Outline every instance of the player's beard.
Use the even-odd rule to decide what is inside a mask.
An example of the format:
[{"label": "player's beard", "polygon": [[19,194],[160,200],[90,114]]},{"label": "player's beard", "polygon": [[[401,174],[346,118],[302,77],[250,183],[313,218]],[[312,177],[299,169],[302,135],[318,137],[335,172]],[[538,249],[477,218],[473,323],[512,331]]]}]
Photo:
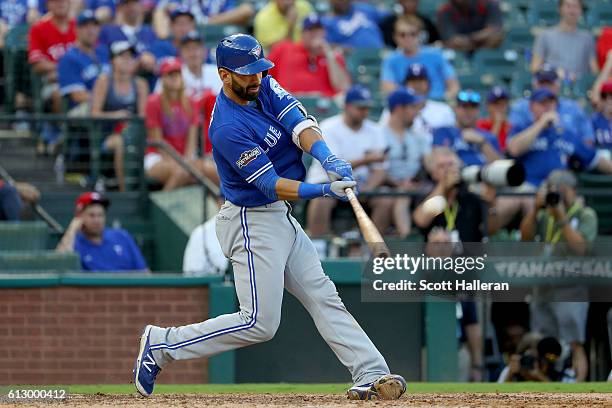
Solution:
[{"label": "player's beard", "polygon": [[252,89],[255,89],[259,87],[259,85],[250,85],[245,87],[240,86],[236,81],[232,81],[232,84],[231,84],[233,92],[240,98],[244,100],[250,101],[254,101],[258,99],[259,90],[253,93]]}]

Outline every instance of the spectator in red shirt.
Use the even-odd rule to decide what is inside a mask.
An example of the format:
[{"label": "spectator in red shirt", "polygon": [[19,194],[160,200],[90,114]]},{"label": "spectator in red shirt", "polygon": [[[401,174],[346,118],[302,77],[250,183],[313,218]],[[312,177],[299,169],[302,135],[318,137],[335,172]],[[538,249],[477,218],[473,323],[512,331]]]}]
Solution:
[{"label": "spectator in red shirt", "polygon": [[510,128],[510,124],[508,120],[509,100],[509,96],[506,90],[500,86],[494,86],[490,91],[487,98],[487,105],[488,117],[477,120],[477,127],[483,130],[489,131],[492,134],[497,137],[501,150],[505,152],[506,140]]},{"label": "spectator in red shirt", "polygon": [[[160,71],[162,86],[161,93],[150,95],[147,101],[145,123],[150,141],[164,141],[197,170],[217,184],[219,183],[215,165],[212,161],[199,159],[197,155],[197,134],[200,116],[193,101],[186,96],[184,83],[181,73],[182,64],[178,58],[168,58],[161,64]],[[162,149],[148,148],[144,160],[144,165],[147,176],[163,184],[163,191],[169,191],[193,182],[190,175],[170,156]]]},{"label": "spectator in red shirt", "polygon": [[295,94],[316,93],[330,97],[347,90],[350,86],[350,77],[345,67],[345,63],[341,54],[334,52],[325,39],[325,30],[319,17],[315,14],[310,14],[303,22],[302,38],[300,42],[294,43],[288,40],[282,41],[272,48],[269,58],[276,64],[269,73],[288,91]]},{"label": "spectator in red shirt", "polygon": [[47,0],[48,13],[30,28],[29,39],[28,60],[36,74],[41,75],[45,84],[41,96],[46,100],[50,99],[52,103],[52,111],[58,114],[61,110],[61,98],[57,81],[57,62],[65,53],[70,45],[76,41],[76,29],[75,20],[70,18],[70,0]]},{"label": "spectator in red shirt", "polygon": [[471,52],[483,47],[496,47],[500,45],[504,37],[503,25],[501,12],[498,2],[494,0],[449,0],[440,6],[437,12],[437,26],[442,40],[445,46],[460,51]]}]

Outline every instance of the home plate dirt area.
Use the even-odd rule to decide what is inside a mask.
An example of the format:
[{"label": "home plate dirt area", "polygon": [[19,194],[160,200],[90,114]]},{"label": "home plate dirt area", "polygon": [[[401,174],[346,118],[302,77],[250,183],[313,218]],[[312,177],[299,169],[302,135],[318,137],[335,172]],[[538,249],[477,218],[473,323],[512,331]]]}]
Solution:
[{"label": "home plate dirt area", "polygon": [[94,394],[72,394],[67,399],[59,401],[42,401],[0,402],[0,407],[48,407],[52,406],[69,407],[197,407],[209,406],[234,408],[251,407],[377,407],[385,406],[394,407],[494,407],[498,408],[525,407],[553,407],[557,408],[568,407],[612,407],[612,394],[598,393],[428,393],[405,394],[399,401],[348,401],[344,395],[328,394],[257,393],[191,394],[159,394],[146,399],[134,394],[112,394],[96,393]]}]

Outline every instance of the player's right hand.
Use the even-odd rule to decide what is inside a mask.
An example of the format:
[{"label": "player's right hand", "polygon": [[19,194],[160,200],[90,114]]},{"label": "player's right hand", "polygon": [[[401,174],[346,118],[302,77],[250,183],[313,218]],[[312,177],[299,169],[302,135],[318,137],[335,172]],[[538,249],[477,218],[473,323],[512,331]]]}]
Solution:
[{"label": "player's right hand", "polygon": [[327,173],[330,181],[342,180],[346,178],[350,180],[353,180],[352,168],[351,164],[346,161],[341,159],[334,155],[331,155],[323,161],[322,165],[324,169]]},{"label": "player's right hand", "polygon": [[325,197],[331,197],[343,201],[349,201],[345,191],[346,188],[352,188],[357,195],[356,186],[356,181],[347,179],[347,180],[334,181],[334,182],[328,184],[324,184],[323,189]]}]

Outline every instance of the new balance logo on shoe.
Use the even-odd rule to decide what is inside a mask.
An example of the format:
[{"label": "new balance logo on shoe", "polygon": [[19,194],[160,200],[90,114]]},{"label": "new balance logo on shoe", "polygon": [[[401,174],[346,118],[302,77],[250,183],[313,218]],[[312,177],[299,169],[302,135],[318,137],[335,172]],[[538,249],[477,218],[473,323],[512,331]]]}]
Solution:
[{"label": "new balance logo on shoe", "polygon": [[151,354],[147,354],[145,358],[146,360],[142,362],[142,365],[150,372],[152,372],[152,367],[156,367],[156,363],[152,357]]}]

